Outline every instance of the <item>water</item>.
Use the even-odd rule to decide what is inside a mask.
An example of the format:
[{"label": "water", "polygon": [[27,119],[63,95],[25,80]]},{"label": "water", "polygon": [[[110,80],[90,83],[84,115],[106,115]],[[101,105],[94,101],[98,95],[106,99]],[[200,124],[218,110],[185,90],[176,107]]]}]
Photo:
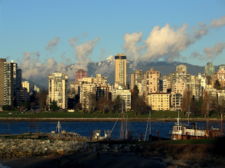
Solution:
[{"label": "water", "polygon": [[[0,121],[0,134],[18,134],[30,132],[34,133],[35,132],[45,132],[45,133],[53,131],[56,127],[57,121],[35,121],[37,122],[31,121]],[[63,122],[62,120],[61,124],[64,131],[65,130],[69,132],[76,132],[83,136],[90,136],[93,130],[111,130],[115,122],[80,122],[76,121],[68,122]],[[165,138],[169,138],[170,137],[169,132],[171,131],[172,127],[174,124],[174,122],[153,122],[151,123],[152,129],[152,135],[156,136],[160,136]],[[137,137],[144,136],[146,127],[146,122],[129,122],[128,124],[128,128],[131,132],[133,136]],[[112,135],[113,138],[118,138],[120,133],[120,122],[118,122],[115,127],[113,132]],[[202,129],[206,128],[206,123],[204,122],[197,122],[197,127]],[[220,122],[211,122],[208,126],[213,127],[220,128]]]}]

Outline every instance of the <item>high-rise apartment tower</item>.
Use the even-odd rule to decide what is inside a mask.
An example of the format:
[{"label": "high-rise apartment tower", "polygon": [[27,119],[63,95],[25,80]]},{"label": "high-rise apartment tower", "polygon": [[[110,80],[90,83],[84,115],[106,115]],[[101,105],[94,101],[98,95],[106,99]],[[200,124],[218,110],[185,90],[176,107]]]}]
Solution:
[{"label": "high-rise apartment tower", "polygon": [[67,84],[68,76],[62,73],[54,73],[48,76],[49,80],[48,85],[49,85],[48,92],[48,99],[50,105],[54,100],[60,108],[65,109],[67,108]]},{"label": "high-rise apartment tower", "polygon": [[127,59],[125,55],[123,54],[117,54],[115,57],[115,86],[121,86],[125,88],[126,88],[127,76]]}]

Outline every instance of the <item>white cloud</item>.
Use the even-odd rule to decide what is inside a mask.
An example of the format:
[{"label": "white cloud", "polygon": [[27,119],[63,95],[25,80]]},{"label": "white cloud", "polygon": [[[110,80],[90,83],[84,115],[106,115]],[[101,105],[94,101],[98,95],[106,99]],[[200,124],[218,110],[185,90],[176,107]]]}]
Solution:
[{"label": "white cloud", "polygon": [[187,26],[188,25],[184,25],[177,29],[174,29],[168,24],[163,27],[158,26],[154,27],[150,34],[145,42],[147,51],[146,50],[145,58],[152,60],[156,59],[165,58],[167,59],[176,56],[178,56],[180,52],[187,48],[188,45],[190,44],[191,40],[186,32]]},{"label": "white cloud", "polygon": [[[124,39],[124,48],[126,53],[128,57],[137,61],[154,60],[154,61],[163,59],[164,60],[172,61],[176,58],[181,58],[181,52],[188,48],[191,45],[203,37],[207,35],[210,30],[223,26],[225,26],[225,16],[221,17],[222,18],[212,20],[211,24],[200,23],[196,26],[189,29],[187,25],[183,25],[177,28],[171,27],[168,23],[164,26],[154,26],[146,40],[142,41],[143,36],[142,32],[137,33],[125,34]],[[205,55],[208,55],[208,57],[213,57],[210,55],[217,55],[215,50],[207,49],[205,51]],[[196,52],[191,55],[197,57],[201,57],[200,53]],[[217,50],[218,52],[221,46],[217,46]]]},{"label": "white cloud", "polygon": [[139,58],[141,54],[141,50],[142,50],[144,46],[138,45],[139,41],[140,43],[142,39],[142,35],[144,35],[140,32],[135,32],[137,33],[128,33],[124,35],[124,41],[125,41],[124,45],[125,53],[130,56],[128,57],[132,59],[135,61]]},{"label": "white cloud", "polygon": [[213,27],[220,27],[225,26],[225,16],[220,17],[222,18],[212,20],[211,25]]},{"label": "white cloud", "polygon": [[204,51],[205,54],[208,59],[211,59],[217,56],[223,52],[225,48],[225,43],[218,43],[213,46],[214,47],[205,48]]},{"label": "white cloud", "polygon": [[19,65],[22,70],[22,75],[24,80],[25,79],[30,80],[37,84],[38,84],[43,87],[46,87],[47,85],[48,79],[48,75],[54,72],[62,72],[67,74],[70,78],[74,78],[74,75],[75,69],[74,69],[70,67],[69,68],[67,64],[57,62],[55,59],[51,58],[47,59],[46,61],[42,61],[39,59],[40,55],[38,52],[25,52],[23,56],[22,60]]},{"label": "white cloud", "polygon": [[48,43],[46,47],[47,50],[51,50],[52,49],[58,45],[60,41],[60,38],[58,37],[56,37],[54,38],[48,42]]},{"label": "white cloud", "polygon": [[212,61],[212,59],[213,59],[222,53],[225,49],[225,42],[220,42],[222,43],[218,43],[211,47],[208,47],[203,50],[203,52],[199,53],[201,52],[193,52],[191,56],[195,58],[197,58],[201,60],[204,59]]},{"label": "white cloud", "polygon": [[76,58],[77,58],[77,64],[81,66],[81,68],[86,69],[87,69],[87,66],[90,61],[89,57],[92,53],[96,45],[99,40],[99,38],[95,38],[97,39],[91,40],[89,41],[79,45],[75,46],[74,46]]}]

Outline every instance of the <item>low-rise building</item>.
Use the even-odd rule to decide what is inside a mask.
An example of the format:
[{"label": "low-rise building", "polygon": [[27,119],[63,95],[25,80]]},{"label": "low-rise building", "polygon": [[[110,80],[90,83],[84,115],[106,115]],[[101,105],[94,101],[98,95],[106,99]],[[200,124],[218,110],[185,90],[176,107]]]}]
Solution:
[{"label": "low-rise building", "polygon": [[22,81],[22,88],[26,89],[28,93],[30,93],[32,89],[31,83],[28,81]]},{"label": "low-rise building", "polygon": [[164,111],[166,110],[170,110],[170,94],[166,93],[151,93],[153,94],[149,94],[147,97],[147,103],[150,107],[151,105],[152,110],[160,110]]},{"label": "low-rise building", "polygon": [[224,88],[225,86],[225,65],[222,65],[218,68],[220,69],[216,72],[215,77],[215,79],[219,81],[222,88]]},{"label": "low-rise building", "polygon": [[118,96],[124,101],[124,105],[125,111],[129,111],[131,108],[131,94],[130,90],[119,88],[118,89],[114,89],[112,92],[112,100],[115,100]]},{"label": "low-rise building", "polygon": [[171,93],[171,106],[170,110],[175,111],[181,110],[182,108],[183,97],[182,94],[178,93]]},{"label": "low-rise building", "polygon": [[100,74],[96,74],[96,77],[85,77],[81,79],[79,79],[77,85],[76,83],[75,87],[80,97],[80,102],[82,106],[82,109],[87,110],[91,110],[91,109],[94,105],[95,101],[97,101],[100,97],[104,97],[107,99],[109,98],[108,93],[110,92],[111,88],[106,79]]}]

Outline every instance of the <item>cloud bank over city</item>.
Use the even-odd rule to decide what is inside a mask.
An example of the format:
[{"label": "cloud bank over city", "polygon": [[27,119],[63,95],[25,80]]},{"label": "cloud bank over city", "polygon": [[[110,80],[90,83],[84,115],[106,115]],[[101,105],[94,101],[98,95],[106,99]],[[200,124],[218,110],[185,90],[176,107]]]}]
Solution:
[{"label": "cloud bank over city", "polygon": [[[79,44],[77,39],[76,38],[72,38],[68,40],[69,44],[73,47],[74,51],[74,56],[73,60],[75,60],[75,57],[77,61],[74,65],[70,66],[68,66],[74,63],[75,62],[71,62],[70,58],[63,57],[64,61],[62,62],[57,61],[54,57],[50,58],[47,58],[47,59],[43,61],[40,57],[45,57],[47,55],[41,55],[40,51],[32,52],[24,52],[24,53],[20,62],[19,63],[20,68],[23,70],[23,78],[29,80],[30,80],[43,86],[47,86],[47,78],[50,73],[57,72],[61,72],[65,73],[70,77],[68,78],[73,79],[76,70],[81,68],[86,70],[87,68],[88,63],[91,61],[89,57],[90,57],[97,43],[100,39],[98,38],[93,39],[80,44]],[[55,48],[59,45],[60,39],[59,37],[55,37],[49,41],[46,47],[45,47],[48,52],[53,52]],[[42,82],[45,81],[45,83]]]},{"label": "cloud bank over city", "polygon": [[[191,27],[186,24],[184,24],[178,27],[173,27],[169,24],[162,26],[154,26],[150,31],[146,37],[143,32],[125,33],[123,38],[124,42],[122,49],[129,59],[133,61],[135,65],[139,62],[146,61],[157,61],[161,60],[168,61],[172,61],[183,58],[182,52],[205,36],[210,33],[211,30],[225,26],[225,16],[220,18],[214,19],[209,23],[200,23],[196,27]],[[69,75],[69,77],[73,80],[75,71],[80,68],[88,70],[88,64],[92,61],[91,57],[100,40],[100,37],[85,41],[81,43],[79,42],[84,40],[74,37],[67,40],[68,41],[67,45],[73,50],[73,55],[67,58],[62,55],[64,62],[59,62],[54,57],[48,58],[48,57],[44,60],[40,58],[46,56],[39,51],[33,52],[25,52],[19,66],[23,69],[23,78],[39,83],[47,78],[48,74],[55,72],[63,72]],[[202,51],[194,51],[189,57],[193,57],[199,59],[203,59],[211,60],[223,52],[225,48],[225,42],[219,42],[213,46],[209,46]],[[55,37],[48,41],[45,48],[47,52],[52,52],[61,45],[61,41],[60,37]],[[77,60],[73,61],[70,60]]]},{"label": "cloud bank over city", "polygon": [[[203,37],[207,35],[212,29],[214,29],[225,26],[225,16],[217,19],[212,20],[210,24],[205,24],[201,23],[195,27],[190,27],[186,24],[183,25],[177,28],[174,28],[168,24],[164,26],[155,26],[150,32],[146,39],[143,39],[143,32],[128,33],[124,35],[124,51],[129,57],[135,61],[155,61],[160,60],[173,61],[178,58],[182,58],[181,52],[187,49],[191,45],[198,41]],[[204,52],[205,54],[201,56],[208,60],[212,58],[217,56],[223,52],[224,48],[224,43],[217,43],[214,47],[210,48],[205,48]],[[195,58],[200,58],[196,51],[191,56],[198,56]]]}]

